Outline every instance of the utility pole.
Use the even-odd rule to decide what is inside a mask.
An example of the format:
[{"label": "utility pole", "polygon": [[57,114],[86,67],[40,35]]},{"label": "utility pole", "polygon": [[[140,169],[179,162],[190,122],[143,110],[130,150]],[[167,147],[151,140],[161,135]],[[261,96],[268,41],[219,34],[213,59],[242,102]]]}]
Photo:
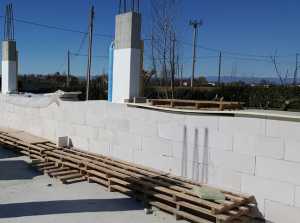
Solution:
[{"label": "utility pole", "polygon": [[199,26],[200,26],[204,23],[201,21],[193,20],[195,21],[190,21],[190,26],[192,26],[194,30],[193,37],[193,55],[192,72],[191,83],[191,87],[193,87],[194,83],[193,84],[195,75],[196,55],[196,50],[197,42],[198,30]]},{"label": "utility pole", "polygon": [[298,69],[299,68],[298,61],[299,53],[296,53],[296,60],[295,69],[294,76],[293,85],[296,86],[297,84]]},{"label": "utility pole", "polygon": [[222,85],[221,84],[221,76],[222,62],[222,53],[220,50],[219,57],[219,61],[218,76],[218,86]]},{"label": "utility pole", "polygon": [[174,99],[174,90],[175,74],[175,43],[176,45],[175,32],[172,37],[172,33],[170,36],[171,40],[170,38],[171,44],[171,50],[170,54],[171,64],[170,63],[171,67],[171,92],[172,96],[171,94],[172,99]]},{"label": "utility pole", "polygon": [[91,74],[92,58],[92,54],[93,36],[93,31],[94,13],[94,6],[92,6],[90,11],[89,28],[89,36],[88,53],[88,62],[87,67],[86,88],[86,99],[88,102],[89,98],[89,92],[90,78]]},{"label": "utility pole", "polygon": [[68,48],[67,55],[67,77],[66,84],[67,88],[69,88],[70,76],[70,52]]},{"label": "utility pole", "polygon": [[180,75],[180,85],[182,88],[183,84],[183,72],[184,66],[185,65],[181,64]]}]

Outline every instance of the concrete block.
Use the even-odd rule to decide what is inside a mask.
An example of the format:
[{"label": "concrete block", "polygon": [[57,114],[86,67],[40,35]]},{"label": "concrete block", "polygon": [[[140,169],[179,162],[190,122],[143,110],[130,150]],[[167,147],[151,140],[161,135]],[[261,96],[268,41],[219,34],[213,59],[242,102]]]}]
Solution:
[{"label": "concrete block", "polygon": [[159,137],[170,140],[178,141],[179,142],[188,140],[187,130],[186,126],[183,125],[175,122],[169,122],[167,123],[159,123],[158,126],[158,133]]},{"label": "concrete block", "polygon": [[100,140],[95,140],[91,139],[90,141],[89,139],[89,144],[88,151],[94,153],[106,156],[112,156],[110,148],[110,144],[108,142],[104,142]]},{"label": "concrete block", "polygon": [[48,106],[49,107],[41,108],[39,109],[39,113],[41,118],[46,119],[52,120],[56,118],[56,114],[59,110],[59,106],[56,104],[52,104]]},{"label": "concrete block", "polygon": [[211,150],[210,153],[210,158],[209,165],[213,165],[214,167],[218,167],[233,170],[242,173],[251,174],[249,175],[254,175],[255,163],[255,158],[256,157],[247,155],[235,153],[230,151],[216,150]]},{"label": "concrete block", "polygon": [[201,129],[204,128],[208,128],[209,130],[213,130],[217,131],[219,127],[219,117],[217,116],[210,116],[192,115],[186,115],[185,118],[185,124],[190,127],[195,128]]},{"label": "concrete block", "polygon": [[169,161],[170,168],[169,166],[169,169],[170,173],[176,176],[182,176],[182,160],[175,157],[173,157],[167,161]]},{"label": "concrete block", "polygon": [[254,134],[261,135],[265,135],[266,129],[266,120],[264,119],[251,118],[241,117],[219,117],[219,131],[222,132],[229,134],[232,133],[246,133],[254,135]]},{"label": "concrete block", "polygon": [[40,109],[36,108],[26,107],[25,108],[21,107],[19,108],[22,109],[22,113],[27,117],[32,117],[34,114],[34,118],[40,118]]},{"label": "concrete block", "polygon": [[243,175],[242,176],[242,192],[250,194],[258,195],[266,199],[275,201],[289,205],[293,205],[294,201],[294,197],[295,189],[294,185],[287,183],[271,180],[255,176]]},{"label": "concrete block", "polygon": [[[125,132],[114,132],[114,137],[112,143],[111,141],[112,151],[115,147],[116,148],[119,150],[121,149],[125,151],[129,151],[133,150],[136,151],[141,149],[141,137]],[[111,152],[114,153],[114,152],[115,151]]]},{"label": "concrete block", "polygon": [[300,216],[300,208],[298,208],[291,206],[285,205],[277,202],[266,200],[265,205],[265,213],[267,220],[268,220],[275,223],[294,223],[299,222]]},{"label": "concrete block", "polygon": [[110,143],[110,144],[114,142],[115,140],[115,135],[114,131],[108,130],[109,129],[99,128],[98,131],[98,140],[104,142]]},{"label": "concrete block", "polygon": [[229,150],[233,150],[233,136],[229,134],[226,134],[218,131],[212,130],[211,132],[208,128],[207,136],[208,134],[207,141],[208,147],[211,149]]},{"label": "concrete block", "polygon": [[172,157],[173,153],[173,145],[171,141],[159,138],[160,137],[142,137],[141,140],[141,150],[146,152],[148,158],[151,159],[151,156],[155,154],[157,156]]},{"label": "concrete block", "polygon": [[152,119],[152,116],[156,116],[154,115],[158,113],[157,112],[152,110],[142,109],[144,108],[131,107],[127,106],[129,107],[125,107],[124,112],[125,110],[125,116],[130,120],[137,120],[145,122],[154,124],[155,123],[155,119]]},{"label": "concrete block", "polygon": [[13,122],[15,119],[15,114],[13,113],[5,113],[1,115],[1,126],[5,127],[9,127],[13,128],[11,127],[12,125],[15,126],[17,125]]},{"label": "concrete block", "polygon": [[271,120],[267,120],[266,122],[267,130],[266,132],[268,136],[277,137],[283,137],[287,139],[299,140],[300,124],[300,122],[285,121]]},{"label": "concrete block", "polygon": [[73,148],[78,148],[82,150],[87,151],[89,150],[89,140],[87,138],[75,136],[69,136],[69,145],[75,147]]},{"label": "concrete block", "polygon": [[56,141],[57,137],[56,136],[56,130],[57,122],[54,120],[48,119],[44,119],[43,117],[42,122],[42,134],[41,136],[51,140]]},{"label": "concrete block", "polygon": [[285,141],[285,158],[283,159],[290,161],[299,162],[300,164],[300,140],[296,140],[288,139],[286,140]]},{"label": "concrete block", "polygon": [[129,120],[124,118],[113,118],[109,117],[104,120],[104,128],[109,130],[116,131],[120,131],[129,132],[130,127]]},{"label": "concrete block", "polygon": [[159,111],[155,111],[156,121],[158,124],[161,123],[167,124],[170,123],[175,123],[183,125],[186,125],[185,122],[186,115],[182,114],[168,113],[169,112]]},{"label": "concrete block", "polygon": [[58,143],[56,143],[58,147],[68,147],[69,145],[69,137],[67,136],[61,136],[63,137],[58,137],[57,142]]},{"label": "concrete block", "polygon": [[296,186],[295,189],[295,206],[299,207],[300,209],[300,186]]},{"label": "concrete block", "polygon": [[132,119],[131,121],[130,119],[129,125],[130,133],[131,133],[142,136],[151,137],[158,137],[158,127],[157,125],[152,123],[150,124],[140,120],[136,119]]},{"label": "concrete block", "polygon": [[106,111],[106,106],[102,103],[98,103],[100,104],[92,104],[87,108],[86,119],[86,124],[89,126],[98,127],[102,127],[102,129],[105,125],[105,122],[104,122],[108,115]]},{"label": "concrete block", "polygon": [[133,145],[129,145],[123,146],[112,144],[110,148],[111,152],[111,156],[120,160],[130,162],[134,162],[135,156],[136,151]]},{"label": "concrete block", "polygon": [[202,169],[203,171],[199,174],[201,174],[200,178],[204,179],[206,175],[207,180],[206,178],[208,184],[214,186],[221,188],[228,189],[228,190],[240,192],[241,190],[241,176],[242,174],[238,172],[221,168],[211,166],[207,166],[209,167]]},{"label": "concrete block", "polygon": [[294,184],[300,185],[300,163],[296,163],[288,161],[281,160],[277,160],[261,157],[257,157],[256,160],[256,166],[255,175],[265,178],[268,178],[280,181],[287,182]]},{"label": "concrete block", "polygon": [[109,117],[114,118],[118,118],[122,117],[125,118],[126,116],[126,104],[121,104],[105,102],[106,110],[107,114],[109,114]]},{"label": "concrete block", "polygon": [[70,135],[74,136],[75,134],[75,130],[72,124],[68,123],[66,123],[58,121],[57,123],[56,121],[56,137],[65,136],[72,136]]},{"label": "concrete block", "polygon": [[[185,161],[176,157],[164,157],[166,158],[170,158],[164,160],[165,171],[166,171],[174,175],[179,176],[192,180],[199,182],[202,182],[202,175],[201,175],[203,171],[202,170],[203,165],[200,163],[195,162],[188,160],[189,161]],[[165,167],[168,165],[168,168]]]},{"label": "concrete block", "polygon": [[28,125],[27,129],[26,131],[34,135],[41,136],[43,133],[43,129],[42,120],[39,118],[34,118],[34,117],[30,119],[26,119],[26,121]]},{"label": "concrete block", "polygon": [[91,139],[95,139],[97,138],[99,134],[98,131],[99,131],[98,128],[85,125],[73,125],[73,132],[74,136],[84,137],[87,138]]},{"label": "concrete block", "polygon": [[62,104],[62,111],[60,112],[63,112],[62,117],[58,117],[60,118],[64,118],[63,119],[62,121],[67,122],[72,124],[76,124],[85,125],[86,123],[86,112],[87,102],[75,102],[63,101]]},{"label": "concrete block", "polygon": [[235,133],[237,134],[234,134],[234,145],[233,147],[235,152],[236,152],[257,156],[263,156],[272,158],[277,159],[283,159],[284,155],[284,144],[283,139],[275,137],[269,137],[261,135],[252,135],[239,133]]},{"label": "concrete block", "polygon": [[194,162],[199,163],[208,164],[209,160],[209,155],[208,148],[204,149],[202,146],[198,145],[191,144],[187,143],[179,142],[173,142],[172,145],[172,157],[176,158],[182,162]]},{"label": "concrete block", "polygon": [[143,166],[152,168],[157,170],[162,171],[169,173],[173,171],[173,168],[175,168],[173,160],[175,158],[164,156],[158,155],[154,153],[151,154],[151,156],[149,155],[150,151],[140,150],[141,151],[136,151],[134,155],[134,162]]},{"label": "concrete block", "polygon": [[128,107],[126,107],[126,117],[130,120],[136,119],[144,122],[147,124],[158,124],[165,123],[163,124],[173,123],[171,122],[176,123],[184,125],[185,120],[185,116],[182,114],[174,114],[161,111],[151,110],[146,109],[142,108]]}]

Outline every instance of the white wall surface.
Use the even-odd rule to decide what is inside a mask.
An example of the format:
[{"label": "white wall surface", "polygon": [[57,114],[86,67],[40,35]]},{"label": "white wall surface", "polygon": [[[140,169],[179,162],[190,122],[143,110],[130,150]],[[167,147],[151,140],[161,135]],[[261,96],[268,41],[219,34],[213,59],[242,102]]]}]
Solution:
[{"label": "white wall surface", "polygon": [[[300,123],[295,122],[253,118],[191,115],[178,114],[128,107],[124,104],[115,104],[102,101],[76,102],[62,102],[58,105],[54,104],[46,108],[26,108],[10,104],[5,101],[8,96],[0,96],[1,113],[0,118],[0,125],[28,131],[34,134],[55,140],[60,136],[70,136],[75,146],[88,151],[111,156],[124,160],[147,166],[227,189],[256,195],[260,211],[270,222],[283,223],[295,223],[300,221],[300,137],[299,133]],[[19,98],[20,102],[26,100]],[[15,105],[18,100],[14,100]]]},{"label": "white wall surface", "polygon": [[136,96],[139,96],[140,75],[141,73],[141,49],[115,49],[114,52],[113,76],[113,93],[112,98],[113,102],[120,103],[124,103],[124,99],[129,99]]},{"label": "white wall surface", "polygon": [[4,61],[6,60],[2,61],[2,93],[5,94],[15,92],[17,91],[17,65],[16,61]]}]

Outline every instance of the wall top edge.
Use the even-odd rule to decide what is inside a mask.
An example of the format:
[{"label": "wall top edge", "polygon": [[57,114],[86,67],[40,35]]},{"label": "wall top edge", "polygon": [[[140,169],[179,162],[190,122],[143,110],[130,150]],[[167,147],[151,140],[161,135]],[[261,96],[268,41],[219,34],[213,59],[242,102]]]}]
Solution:
[{"label": "wall top edge", "polygon": [[267,110],[252,109],[225,111],[218,111],[198,110],[178,109],[174,108],[170,108],[158,107],[146,104],[141,104],[127,103],[127,106],[132,107],[148,109],[155,110],[163,112],[175,113],[179,114],[192,115],[201,115],[220,116],[239,117],[252,118],[256,118],[274,120],[289,121],[300,122],[300,112],[287,112],[285,111]]}]

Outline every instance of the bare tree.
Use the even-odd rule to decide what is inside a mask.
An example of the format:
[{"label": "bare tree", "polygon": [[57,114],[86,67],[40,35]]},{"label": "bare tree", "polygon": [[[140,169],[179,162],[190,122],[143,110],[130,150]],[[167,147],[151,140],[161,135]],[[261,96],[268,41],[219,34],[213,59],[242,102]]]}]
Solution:
[{"label": "bare tree", "polygon": [[167,83],[170,78],[174,79],[172,75],[176,76],[175,75],[176,70],[175,67],[176,64],[175,59],[178,55],[179,50],[177,50],[179,44],[175,44],[176,39],[177,35],[176,24],[176,20],[178,17],[178,5],[181,0],[151,0],[152,14],[152,32],[151,37],[152,61],[153,71],[160,74],[161,84]]},{"label": "bare tree", "polygon": [[284,85],[284,83],[281,72],[280,72],[277,61],[277,54],[276,51],[274,56],[271,56],[271,60],[274,66],[275,71],[280,81],[281,85]]}]

